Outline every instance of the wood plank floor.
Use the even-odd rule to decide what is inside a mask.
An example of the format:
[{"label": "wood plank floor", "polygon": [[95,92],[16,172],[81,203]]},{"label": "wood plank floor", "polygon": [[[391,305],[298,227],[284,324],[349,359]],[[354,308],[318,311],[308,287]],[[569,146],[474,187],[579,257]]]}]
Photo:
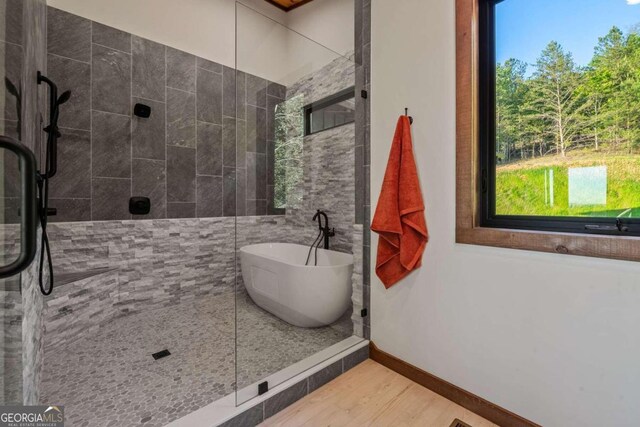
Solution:
[{"label": "wood plank floor", "polygon": [[496,425],[412,381],[371,360],[367,360],[264,422],[261,426],[395,426],[449,427],[456,417],[473,427],[484,427]]}]

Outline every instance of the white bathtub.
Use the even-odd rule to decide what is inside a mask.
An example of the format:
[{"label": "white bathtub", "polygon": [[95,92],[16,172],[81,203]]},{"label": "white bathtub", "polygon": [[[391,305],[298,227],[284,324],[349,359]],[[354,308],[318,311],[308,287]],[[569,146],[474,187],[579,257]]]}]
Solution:
[{"label": "white bathtub", "polygon": [[350,306],[353,263],[353,255],[318,248],[318,266],[313,266],[314,254],[312,250],[309,267],[305,265],[309,247],[295,244],[279,243],[268,243],[245,246],[240,249],[242,275],[247,291],[255,303],[288,323],[301,327],[317,327],[329,325],[339,319]]}]

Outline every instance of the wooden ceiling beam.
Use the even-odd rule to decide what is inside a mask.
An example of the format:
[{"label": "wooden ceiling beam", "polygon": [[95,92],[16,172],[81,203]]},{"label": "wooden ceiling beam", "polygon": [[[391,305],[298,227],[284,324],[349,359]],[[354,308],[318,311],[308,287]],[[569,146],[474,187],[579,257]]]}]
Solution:
[{"label": "wooden ceiling beam", "polygon": [[304,5],[314,0],[264,0],[271,4],[286,12],[288,12],[296,8]]}]

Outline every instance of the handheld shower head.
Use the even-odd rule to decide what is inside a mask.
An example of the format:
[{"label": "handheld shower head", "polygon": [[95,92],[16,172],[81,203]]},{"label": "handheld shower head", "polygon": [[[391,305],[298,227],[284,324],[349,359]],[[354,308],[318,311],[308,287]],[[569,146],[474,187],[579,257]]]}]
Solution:
[{"label": "handheld shower head", "polygon": [[63,92],[61,96],[57,99],[57,106],[59,106],[65,103],[70,99],[71,95],[72,94],[70,90],[66,90],[68,91]]}]

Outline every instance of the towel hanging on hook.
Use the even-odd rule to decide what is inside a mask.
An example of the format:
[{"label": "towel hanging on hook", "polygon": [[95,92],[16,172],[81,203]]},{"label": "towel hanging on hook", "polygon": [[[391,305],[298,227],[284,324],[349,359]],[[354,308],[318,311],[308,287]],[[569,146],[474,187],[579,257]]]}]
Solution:
[{"label": "towel hanging on hook", "polygon": [[406,106],[405,108],[405,116],[407,116],[409,117],[410,124],[413,124],[413,118],[412,116],[408,116],[408,112],[408,108]]}]

